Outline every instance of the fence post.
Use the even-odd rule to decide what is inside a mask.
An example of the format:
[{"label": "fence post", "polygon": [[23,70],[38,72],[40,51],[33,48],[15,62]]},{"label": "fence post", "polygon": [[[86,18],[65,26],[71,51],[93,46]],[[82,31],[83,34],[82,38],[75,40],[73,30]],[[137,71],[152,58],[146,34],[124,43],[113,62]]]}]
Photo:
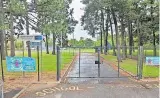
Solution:
[{"label": "fence post", "polygon": [[144,53],[143,54],[144,50],[143,52],[143,46],[140,46],[139,53],[139,72],[138,79],[142,79],[143,73],[143,59],[144,55],[143,57]]},{"label": "fence post", "polygon": [[57,47],[57,81],[59,81],[60,77],[60,49],[58,45]]},{"label": "fence post", "polygon": [[2,51],[1,47],[2,49],[1,44],[0,42],[0,62],[1,66],[2,78],[3,82],[4,80],[4,75],[3,62],[3,56]]},{"label": "fence post", "polygon": [[120,58],[121,60],[120,53],[120,45],[117,45],[118,47],[117,46],[118,50],[117,56],[118,64],[118,77],[120,77]]},{"label": "fence post", "polygon": [[40,62],[39,57],[39,46],[37,46],[37,57],[38,61],[37,59],[38,67],[38,81],[40,81],[40,77],[39,70],[39,64],[40,66],[39,62],[40,64],[39,60]]}]

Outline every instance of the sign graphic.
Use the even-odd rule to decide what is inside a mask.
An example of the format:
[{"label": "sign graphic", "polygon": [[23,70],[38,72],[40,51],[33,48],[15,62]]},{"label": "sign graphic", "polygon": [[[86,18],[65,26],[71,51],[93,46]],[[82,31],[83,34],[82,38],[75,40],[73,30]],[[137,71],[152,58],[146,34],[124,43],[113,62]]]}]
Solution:
[{"label": "sign graphic", "polygon": [[160,57],[146,57],[146,65],[160,65]]},{"label": "sign graphic", "polygon": [[41,35],[35,35],[34,39],[37,40],[43,41],[41,40],[43,40],[43,36]]},{"label": "sign graphic", "polygon": [[34,47],[39,46],[40,48],[41,44],[40,42],[31,42],[30,46],[31,44],[31,47]]},{"label": "sign graphic", "polygon": [[6,57],[7,70],[10,71],[18,71],[16,72],[21,71],[27,71],[31,72],[32,71],[36,71],[36,63],[35,59],[28,57]]},{"label": "sign graphic", "polygon": [[20,39],[24,41],[42,41],[43,40],[43,36],[41,35],[20,35],[19,38]]}]

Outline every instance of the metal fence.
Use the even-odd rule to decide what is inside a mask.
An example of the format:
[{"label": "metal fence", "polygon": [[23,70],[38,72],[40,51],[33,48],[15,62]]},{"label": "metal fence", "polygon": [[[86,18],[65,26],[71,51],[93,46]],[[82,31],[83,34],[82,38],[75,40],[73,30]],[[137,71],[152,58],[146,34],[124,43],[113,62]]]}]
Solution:
[{"label": "metal fence", "polygon": [[[155,66],[156,65],[150,66],[152,65],[146,65],[146,57],[159,57],[159,47],[156,47],[156,55],[154,55],[154,47],[142,47],[144,46],[138,47],[130,47],[128,46],[124,47],[120,46],[120,60],[119,64],[121,69],[129,73],[130,75],[137,76],[139,79],[149,77],[149,78],[158,77],[159,69],[158,70],[159,65]],[[109,49],[111,50],[108,50],[108,55],[114,55],[114,53],[113,49]],[[116,56],[117,54],[117,48],[115,48]],[[117,65],[118,67],[118,62]]]}]

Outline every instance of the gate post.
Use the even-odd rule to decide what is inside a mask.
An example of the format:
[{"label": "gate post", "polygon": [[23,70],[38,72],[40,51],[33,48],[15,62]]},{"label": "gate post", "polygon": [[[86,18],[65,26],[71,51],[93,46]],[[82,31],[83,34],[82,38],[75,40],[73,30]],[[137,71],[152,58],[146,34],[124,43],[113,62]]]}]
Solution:
[{"label": "gate post", "polygon": [[139,59],[138,63],[139,62],[138,66],[139,64],[138,68],[139,66],[138,70],[139,69],[138,73],[139,71],[138,78],[138,79],[142,79],[143,69],[143,46],[140,46],[139,49],[139,57],[138,61]]},{"label": "gate post", "polygon": [[101,50],[102,49],[98,48],[98,77],[100,77],[100,54]]},{"label": "gate post", "polygon": [[60,48],[61,47],[57,46],[57,81],[59,81],[60,77]]}]

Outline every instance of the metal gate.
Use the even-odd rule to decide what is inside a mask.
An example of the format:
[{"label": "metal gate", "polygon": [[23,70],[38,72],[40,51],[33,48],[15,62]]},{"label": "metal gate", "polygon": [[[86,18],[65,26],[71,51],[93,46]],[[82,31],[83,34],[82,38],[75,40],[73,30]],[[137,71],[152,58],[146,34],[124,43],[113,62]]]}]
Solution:
[{"label": "metal gate", "polygon": [[[99,47],[81,47],[70,47],[70,49],[65,49],[67,50],[76,57],[76,58],[70,68],[66,73],[64,77],[61,78],[122,78],[133,77],[137,78],[139,74],[138,69],[138,62],[136,67],[137,73],[134,75],[129,74],[131,73],[127,73],[127,75],[121,74],[126,72],[120,65],[121,62],[118,60],[116,65],[115,66],[111,66],[113,65],[108,63],[101,57],[101,48]],[[61,50],[60,53],[62,54],[64,49],[59,49]],[[63,61],[63,57],[61,55],[61,62]]]},{"label": "metal gate", "polygon": [[[75,60],[73,64],[69,70],[65,77],[70,78],[116,78],[120,77],[119,71],[117,71],[113,69],[112,68],[112,67],[107,65],[101,58],[100,53],[101,55],[100,47],[95,47],[97,48],[92,47],[88,48],[84,47],[73,47],[75,48],[71,48],[74,53],[73,54],[77,55]],[[62,50],[61,52],[63,52]]]}]

